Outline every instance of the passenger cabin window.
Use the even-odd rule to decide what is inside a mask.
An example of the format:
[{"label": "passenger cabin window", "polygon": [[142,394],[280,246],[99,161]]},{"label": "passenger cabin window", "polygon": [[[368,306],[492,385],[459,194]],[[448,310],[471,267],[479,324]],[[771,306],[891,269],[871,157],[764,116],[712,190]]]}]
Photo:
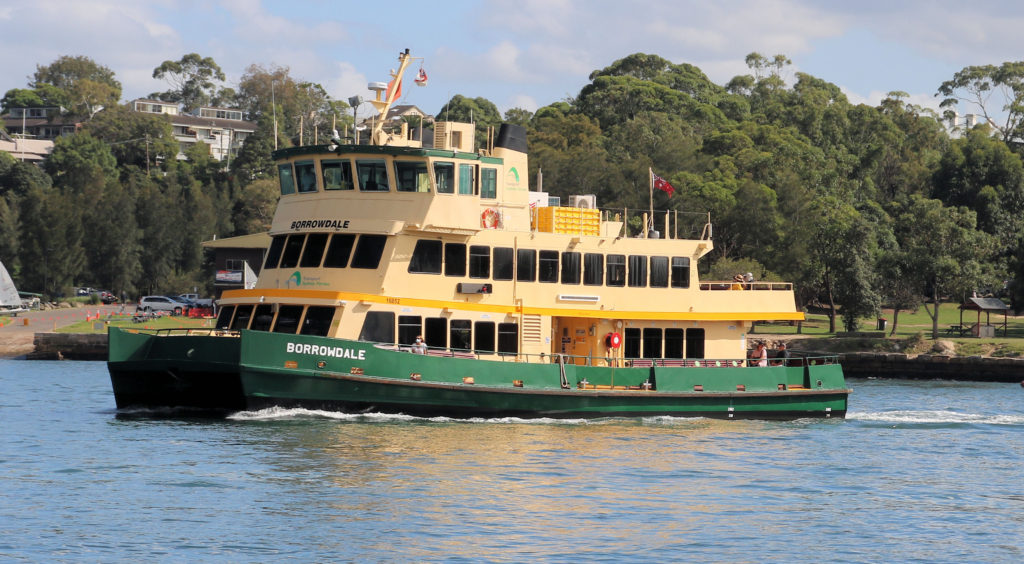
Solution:
[{"label": "passenger cabin window", "polygon": [[650,287],[666,288],[669,284],[669,280],[668,257],[656,256],[650,257]]},{"label": "passenger cabin window", "polygon": [[374,192],[388,192],[389,188],[386,161],[382,160],[356,160],[356,166],[357,174],[361,191]]},{"label": "passenger cabin window", "polygon": [[604,268],[604,255],[597,253],[588,253],[584,255],[583,281],[584,285],[599,286],[603,284]]},{"label": "passenger cabin window", "polygon": [[422,161],[394,161],[397,186],[397,190],[401,192],[430,192],[430,180],[426,162]]},{"label": "passenger cabin window", "polygon": [[387,241],[387,237],[382,235],[367,235],[365,234],[360,236],[351,263],[351,268],[372,269],[377,269],[379,265]]},{"label": "passenger cabin window", "polygon": [[398,345],[411,345],[415,342],[415,338],[422,335],[422,318],[419,316],[398,316]]},{"label": "passenger cabin window", "polygon": [[419,240],[416,244],[408,268],[408,272],[416,273],[441,274],[442,268],[442,242],[438,240]]},{"label": "passenger cabin window", "polygon": [[429,347],[447,348],[448,328],[447,319],[442,317],[436,318],[426,318],[423,336],[425,344]]},{"label": "passenger cabin window", "polygon": [[348,160],[323,160],[321,164],[324,188],[326,190],[350,190],[354,189],[352,176],[351,165]]},{"label": "passenger cabin window", "polygon": [[688,288],[690,276],[690,259],[687,257],[672,257],[671,272],[671,286],[674,288]]},{"label": "passenger cabin window", "polygon": [[480,171],[480,198],[493,199],[497,197],[496,191],[497,181],[497,170],[492,168],[482,168]]},{"label": "passenger cabin window", "polygon": [[500,323],[498,326],[498,354],[518,354],[518,324],[514,323]]},{"label": "passenger cabin window", "polygon": [[495,339],[496,335],[494,322],[489,322],[477,321],[474,327],[474,349],[478,352],[482,352],[486,353],[495,351]]},{"label": "passenger cabin window", "polygon": [[367,312],[359,336],[359,340],[380,343],[395,343],[395,314],[392,312]]},{"label": "passenger cabin window", "polygon": [[298,263],[305,238],[305,235],[297,234],[288,235],[288,240],[286,244],[280,265],[280,268],[294,268]]},{"label": "passenger cabin window", "polygon": [[264,266],[265,269],[277,268],[282,254],[287,237],[286,235],[279,235],[273,237],[266,259]]},{"label": "passenger cabin window", "polygon": [[301,326],[300,334],[305,335],[324,336],[328,336],[331,324],[335,311],[335,307],[321,306],[310,306],[307,310]]},{"label": "passenger cabin window", "polygon": [[467,320],[453,320],[450,322],[449,347],[454,350],[471,350],[472,345],[471,338],[471,321]]},{"label": "passenger cabin window", "polygon": [[493,250],[493,269],[492,278],[495,280],[512,280],[514,271],[514,248],[496,247]]},{"label": "passenger cabin window", "polygon": [[606,286],[621,287],[625,286],[626,280],[626,272],[625,255],[613,254],[607,255]]},{"label": "passenger cabin window", "polygon": [[295,183],[292,166],[290,163],[278,165],[280,190],[282,195],[292,194],[296,192]]},{"label": "passenger cabin window", "polygon": [[579,284],[581,279],[581,253],[577,252],[563,252],[561,255],[561,282],[564,284]]},{"label": "passenger cabin window", "polygon": [[550,251],[540,250],[539,257],[538,280],[541,282],[553,283],[558,282],[558,269],[559,253],[556,251]]},{"label": "passenger cabin window", "polygon": [[273,308],[271,304],[261,304],[256,307],[253,314],[250,329],[256,331],[269,331],[271,328],[274,316]]},{"label": "passenger cabin window", "polygon": [[643,328],[643,358],[662,358],[662,330],[659,328]]},{"label": "passenger cabin window", "polygon": [[684,330],[676,328],[665,328],[664,347],[664,358],[675,358],[679,359],[684,358]]},{"label": "passenger cabin window", "polygon": [[433,162],[435,183],[438,193],[445,193],[449,194],[454,193],[455,184],[454,183],[454,163],[448,162]]},{"label": "passenger cabin window", "polygon": [[215,326],[218,329],[225,330],[230,328],[231,324],[231,319],[235,310],[235,306],[231,305],[221,307]]},{"label": "passenger cabin window", "polygon": [[300,161],[295,163],[295,172],[298,182],[298,191],[301,193],[316,192],[317,188],[315,162],[311,161]]},{"label": "passenger cabin window", "polygon": [[623,354],[625,358],[639,358],[641,354],[641,330],[638,328],[625,328],[623,332]]},{"label": "passenger cabin window", "polygon": [[475,165],[469,164],[459,164],[459,188],[458,193],[461,195],[473,195],[475,192]]},{"label": "passenger cabin window", "polygon": [[531,249],[517,249],[517,273],[516,277],[517,281],[532,282],[536,281],[536,251]]},{"label": "passenger cabin window", "polygon": [[234,319],[231,326],[231,330],[236,330],[247,329],[254,307],[253,305],[240,305],[237,309]]},{"label": "passenger cabin window", "polygon": [[323,266],[327,268],[346,268],[355,239],[355,235],[339,233],[334,233],[331,238],[330,245],[324,260]]},{"label": "passenger cabin window", "polygon": [[303,306],[295,305],[281,305],[278,309],[278,313],[274,324],[272,332],[279,333],[294,334],[298,328],[303,309]]},{"label": "passenger cabin window", "polygon": [[647,257],[642,255],[629,255],[628,284],[631,287],[645,287],[647,284]]},{"label": "passenger cabin window", "polygon": [[461,243],[446,243],[444,249],[444,261],[445,275],[461,277],[466,275],[466,249],[466,245]]},{"label": "passenger cabin window", "polygon": [[328,238],[328,234],[324,233],[314,233],[308,235],[305,247],[300,260],[300,266],[304,268],[316,268],[320,266]]},{"label": "passenger cabin window", "polygon": [[470,247],[469,260],[469,278],[484,279],[490,278],[490,247],[486,246],[479,246],[475,245]]}]

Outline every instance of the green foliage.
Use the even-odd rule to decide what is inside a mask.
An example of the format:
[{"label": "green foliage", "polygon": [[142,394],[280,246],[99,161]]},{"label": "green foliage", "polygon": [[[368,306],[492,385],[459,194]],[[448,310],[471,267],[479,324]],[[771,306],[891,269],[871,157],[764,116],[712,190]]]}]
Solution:
[{"label": "green foliage", "polygon": [[[66,105],[73,114],[90,119],[100,108],[116,106],[121,96],[121,84],[116,79],[113,71],[85,56],[62,56],[48,66],[38,66],[29,87],[45,93],[48,85],[53,87],[62,93],[61,105]],[[42,94],[43,99],[52,104],[57,100],[53,94]]]},{"label": "green foliage", "polygon": [[154,94],[158,99],[169,102],[177,102],[182,104],[184,111],[189,112],[202,106],[209,105],[217,95],[217,81],[224,81],[226,77],[222,70],[211,57],[203,57],[196,53],[189,53],[177,61],[166,60],[153,70],[153,78],[166,80],[171,86],[171,90]]}]

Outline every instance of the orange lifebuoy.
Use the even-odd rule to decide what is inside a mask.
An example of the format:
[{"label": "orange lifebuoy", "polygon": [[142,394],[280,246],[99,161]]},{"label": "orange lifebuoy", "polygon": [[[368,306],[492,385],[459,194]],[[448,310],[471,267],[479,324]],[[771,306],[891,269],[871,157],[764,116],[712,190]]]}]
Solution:
[{"label": "orange lifebuoy", "polygon": [[620,347],[622,340],[621,335],[617,332],[611,332],[606,335],[605,339],[605,343],[606,347],[616,349]]},{"label": "orange lifebuoy", "polygon": [[488,208],[483,211],[481,217],[481,226],[484,228],[497,228],[500,221],[500,214],[495,208]]}]

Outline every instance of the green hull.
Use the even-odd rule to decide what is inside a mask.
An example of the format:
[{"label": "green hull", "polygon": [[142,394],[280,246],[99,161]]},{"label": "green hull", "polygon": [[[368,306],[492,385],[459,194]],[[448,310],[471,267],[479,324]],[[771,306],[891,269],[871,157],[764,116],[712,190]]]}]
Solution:
[{"label": "green hull", "polygon": [[789,419],[809,417],[844,417],[849,393],[839,364],[810,362],[805,366],[756,368],[744,367],[672,367],[616,368],[425,356],[383,348],[357,341],[245,331],[238,337],[159,336],[127,333],[112,328],[109,366],[118,407],[216,407],[224,410],[255,409],[273,406],[450,417],[537,417],[570,418],[661,415],[724,418]]}]

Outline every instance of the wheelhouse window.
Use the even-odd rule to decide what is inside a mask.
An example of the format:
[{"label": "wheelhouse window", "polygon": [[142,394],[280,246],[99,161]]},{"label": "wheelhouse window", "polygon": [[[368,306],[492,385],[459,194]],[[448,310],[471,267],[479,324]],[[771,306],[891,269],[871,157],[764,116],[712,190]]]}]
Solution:
[{"label": "wheelhouse window", "polygon": [[295,163],[295,172],[298,183],[298,191],[301,193],[316,192],[317,188],[315,162],[311,161],[299,161]]},{"label": "wheelhouse window", "polygon": [[305,238],[305,235],[299,234],[293,234],[288,236],[288,240],[286,244],[280,265],[280,268],[294,268],[298,263]]},{"label": "wheelhouse window", "polygon": [[512,280],[514,269],[514,248],[496,247],[493,250],[493,271],[492,278],[495,280]]},{"label": "wheelhouse window", "polygon": [[466,275],[467,252],[466,245],[462,243],[446,243],[444,247],[444,267],[446,276],[456,276],[460,277]]},{"label": "wheelhouse window", "polygon": [[387,237],[383,235],[367,235],[365,234],[360,236],[351,263],[351,268],[372,269],[377,269],[379,265],[387,241]]},{"label": "wheelhouse window", "polygon": [[477,321],[474,326],[474,349],[478,352],[495,352],[495,323],[491,322]]},{"label": "wheelhouse window", "polygon": [[475,192],[475,165],[469,164],[459,164],[459,184],[458,193],[461,195],[473,195]]},{"label": "wheelhouse window", "polygon": [[324,188],[326,190],[350,190],[354,189],[351,166],[348,160],[322,160],[321,165]]},{"label": "wheelhouse window", "polygon": [[474,245],[470,246],[469,259],[469,278],[484,279],[490,278],[490,247]]},{"label": "wheelhouse window", "polygon": [[291,163],[278,165],[278,168],[280,191],[282,195],[292,194],[296,192],[295,181]]},{"label": "wheelhouse window", "polygon": [[688,288],[690,281],[690,259],[687,257],[672,257],[671,270],[671,287],[676,288]]},{"label": "wheelhouse window", "polygon": [[438,193],[445,193],[450,194],[454,193],[455,186],[454,171],[454,163],[450,162],[434,162],[433,165],[436,188]]},{"label": "wheelhouse window", "polygon": [[579,284],[581,277],[581,253],[577,252],[563,252],[561,255],[561,282],[564,284]]},{"label": "wheelhouse window", "polygon": [[272,304],[261,304],[256,307],[253,314],[250,329],[256,331],[270,331],[273,322],[274,316]]},{"label": "wheelhouse window", "polygon": [[332,236],[323,264],[324,267],[331,268],[346,268],[355,239],[355,235],[342,233],[335,233]]},{"label": "wheelhouse window", "polygon": [[536,251],[531,249],[517,249],[517,272],[516,277],[517,281],[532,282],[536,281]]},{"label": "wheelhouse window", "polygon": [[397,190],[401,192],[430,192],[430,180],[426,162],[424,161],[396,161],[394,162],[397,186]]},{"label": "wheelhouse window", "polygon": [[330,328],[335,312],[335,308],[326,306],[311,306],[307,308],[305,317],[302,322],[300,334],[305,335],[324,336],[328,336]]},{"label": "wheelhouse window", "polygon": [[356,166],[357,174],[361,191],[374,192],[387,192],[389,189],[386,160],[356,160]]},{"label": "wheelhouse window", "polygon": [[539,253],[539,259],[538,278],[540,282],[554,283],[558,281],[558,271],[559,253],[555,251],[540,250]]},{"label": "wheelhouse window", "polygon": [[274,324],[272,332],[279,333],[294,334],[298,328],[303,309],[303,306],[295,305],[281,305],[278,309],[278,313]]},{"label": "wheelhouse window", "polygon": [[668,257],[656,256],[650,257],[650,286],[662,288],[668,287],[669,281]]},{"label": "wheelhouse window", "polygon": [[452,320],[450,324],[449,343],[449,347],[454,350],[470,350],[472,346],[471,336],[472,330],[472,322],[468,320]]},{"label": "wheelhouse window", "polygon": [[645,287],[647,284],[647,257],[642,255],[629,255],[628,284],[631,287]]},{"label": "wheelhouse window", "polygon": [[403,345],[410,345],[414,343],[416,337],[422,335],[422,318],[419,316],[398,316],[398,344]]},{"label": "wheelhouse window", "polygon": [[518,354],[518,324],[514,323],[500,323],[498,326],[498,354]]},{"label": "wheelhouse window", "polygon": [[497,170],[492,168],[480,168],[480,198],[493,199],[497,197],[496,191],[497,181]]},{"label": "wheelhouse window", "polygon": [[278,235],[273,237],[266,259],[264,266],[265,269],[277,268],[287,239],[287,235]]},{"label": "wheelhouse window", "polygon": [[328,234],[324,233],[314,233],[308,235],[305,247],[300,260],[300,266],[304,268],[316,268],[320,266],[328,238]]},{"label": "wheelhouse window", "polygon": [[359,336],[359,340],[380,343],[394,343],[395,319],[395,314],[392,312],[367,312]]},{"label": "wheelhouse window", "polygon": [[584,285],[599,286],[603,284],[604,268],[604,255],[597,253],[586,253],[584,256],[583,281]]},{"label": "wheelhouse window", "polygon": [[418,240],[414,249],[409,265],[408,272],[414,273],[441,274],[442,266],[442,242],[439,240]]},{"label": "wheelhouse window", "polygon": [[626,278],[626,272],[625,255],[613,254],[609,254],[607,258],[606,282],[607,286],[611,286],[620,287],[625,286]]}]

